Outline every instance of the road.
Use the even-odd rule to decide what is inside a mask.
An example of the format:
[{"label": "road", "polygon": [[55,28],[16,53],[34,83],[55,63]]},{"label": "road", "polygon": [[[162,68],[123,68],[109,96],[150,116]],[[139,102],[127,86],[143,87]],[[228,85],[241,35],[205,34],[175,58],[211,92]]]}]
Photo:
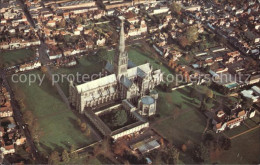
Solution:
[{"label": "road", "polygon": [[24,134],[26,138],[27,142],[29,145],[30,146],[33,158],[35,158],[36,162],[40,163],[42,159],[41,158],[36,148],[35,144],[28,128],[26,125],[26,123],[24,123],[23,119],[22,115],[23,116],[17,103],[15,100],[14,94],[6,78],[6,74],[4,70],[0,70],[0,77],[1,77],[3,81],[3,85],[5,86],[10,95],[11,103],[13,110],[13,116],[20,130],[23,130]]}]

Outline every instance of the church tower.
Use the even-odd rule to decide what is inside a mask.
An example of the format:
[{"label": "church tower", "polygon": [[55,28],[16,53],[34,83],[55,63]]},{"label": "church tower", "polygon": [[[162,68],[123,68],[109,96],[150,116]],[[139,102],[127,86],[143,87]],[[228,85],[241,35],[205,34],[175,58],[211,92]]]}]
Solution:
[{"label": "church tower", "polygon": [[117,77],[119,79],[123,76],[127,76],[128,59],[128,55],[125,49],[125,39],[124,26],[124,22],[122,19],[120,35],[119,47],[115,56],[114,61],[114,70]]}]

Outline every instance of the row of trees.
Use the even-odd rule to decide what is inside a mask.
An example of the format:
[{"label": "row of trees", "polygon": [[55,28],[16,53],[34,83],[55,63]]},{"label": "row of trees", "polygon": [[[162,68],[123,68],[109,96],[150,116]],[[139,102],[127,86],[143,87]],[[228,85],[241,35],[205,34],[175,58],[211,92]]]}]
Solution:
[{"label": "row of trees", "polygon": [[35,142],[39,142],[40,136],[40,129],[39,124],[36,118],[30,110],[26,110],[23,115],[23,117],[27,124],[30,131],[31,135],[33,138]]},{"label": "row of trees", "polygon": [[80,128],[83,133],[85,133],[86,136],[89,136],[91,132],[90,128],[89,128],[85,122],[83,122],[79,119],[77,119],[77,124]]},{"label": "row of trees", "polygon": [[57,151],[53,151],[49,157],[48,160],[48,164],[60,164],[58,163],[62,162],[66,163],[70,161],[70,159],[73,159],[78,158],[78,153],[74,151],[77,150],[74,148],[76,147],[72,145],[70,149],[70,152],[68,152],[68,151],[64,149],[62,153],[61,154]]}]

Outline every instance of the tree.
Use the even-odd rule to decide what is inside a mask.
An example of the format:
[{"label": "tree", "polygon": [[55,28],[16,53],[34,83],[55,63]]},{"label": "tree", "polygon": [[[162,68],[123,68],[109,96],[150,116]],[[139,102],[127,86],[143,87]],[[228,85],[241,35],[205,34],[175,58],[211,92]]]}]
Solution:
[{"label": "tree", "polygon": [[23,117],[25,121],[29,126],[32,125],[34,118],[34,116],[32,112],[28,110],[24,112]]},{"label": "tree", "polygon": [[89,127],[87,127],[85,131],[85,135],[88,136],[91,134],[91,131]]},{"label": "tree", "polygon": [[47,67],[46,66],[42,66],[41,69],[42,72],[45,73],[47,72]]},{"label": "tree", "polygon": [[190,45],[197,40],[199,35],[198,31],[198,27],[195,25],[191,26],[186,29],[186,31],[185,35],[188,41],[188,45]]},{"label": "tree", "polygon": [[253,103],[253,100],[250,98],[244,98],[244,100],[242,102],[242,106],[244,109],[248,109],[252,107]]},{"label": "tree", "polygon": [[127,121],[127,114],[125,110],[118,110],[112,118],[112,122],[114,126],[120,126],[124,125]]},{"label": "tree", "polygon": [[58,164],[60,161],[59,153],[57,151],[53,151],[55,152],[52,152],[50,156],[49,155],[48,164]]},{"label": "tree", "polygon": [[182,151],[185,152],[187,151],[187,145],[185,144],[183,144],[181,148]]},{"label": "tree", "polygon": [[194,160],[198,162],[202,162],[206,161],[209,157],[209,151],[207,147],[206,148],[203,144],[199,144],[201,145],[195,146],[193,153],[193,156]]},{"label": "tree", "polygon": [[180,46],[183,46],[181,47],[186,48],[187,45],[189,45],[189,41],[188,41],[187,37],[183,36],[180,36],[178,39]]},{"label": "tree", "polygon": [[178,3],[174,2],[173,2],[170,8],[172,12],[177,13],[179,16],[181,13],[181,7]]},{"label": "tree", "polygon": [[224,136],[222,136],[219,140],[219,142],[218,143],[220,148],[225,150],[229,150],[231,147],[231,140],[228,138]]},{"label": "tree", "polygon": [[192,97],[194,99],[197,95],[197,91],[195,86],[191,88],[190,93],[190,97]]},{"label": "tree", "polygon": [[74,151],[76,151],[76,149],[74,145],[71,145],[70,150],[70,158],[74,158],[73,159],[78,157],[78,153]]},{"label": "tree", "polygon": [[203,112],[207,110],[207,107],[205,102],[205,98],[203,98],[203,100],[201,102],[200,106],[200,110]]},{"label": "tree", "polygon": [[61,28],[65,28],[66,24],[66,23],[65,19],[63,19],[58,23],[58,27]]},{"label": "tree", "polygon": [[97,54],[99,58],[100,61],[107,61],[108,60],[107,57],[108,57],[107,54],[107,50],[103,48],[102,48],[98,50]]},{"label": "tree", "polygon": [[80,128],[81,126],[81,131],[84,132],[86,131],[87,127],[86,123],[81,123]]},{"label": "tree", "polygon": [[207,98],[208,98],[212,99],[214,94],[212,90],[211,89],[207,89],[206,94]]},{"label": "tree", "polygon": [[179,151],[173,146],[168,149],[169,158],[172,160],[170,162],[174,164],[178,164],[179,158]]},{"label": "tree", "polygon": [[62,161],[64,162],[68,162],[70,158],[69,156],[69,152],[68,154],[67,150],[63,150],[62,155]]},{"label": "tree", "polygon": [[81,126],[82,121],[80,121],[82,120],[78,118],[77,121],[78,126]]}]

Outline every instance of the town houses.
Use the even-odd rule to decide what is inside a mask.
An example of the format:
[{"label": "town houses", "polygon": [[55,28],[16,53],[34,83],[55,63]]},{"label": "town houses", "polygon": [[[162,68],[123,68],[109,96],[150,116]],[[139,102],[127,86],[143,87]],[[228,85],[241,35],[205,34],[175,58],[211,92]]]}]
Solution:
[{"label": "town houses", "polygon": [[11,104],[10,95],[6,88],[1,84],[0,85],[0,152],[0,157],[2,158],[6,155],[15,153],[17,146],[19,146],[25,144],[26,139],[20,132],[13,117],[13,109]]}]

